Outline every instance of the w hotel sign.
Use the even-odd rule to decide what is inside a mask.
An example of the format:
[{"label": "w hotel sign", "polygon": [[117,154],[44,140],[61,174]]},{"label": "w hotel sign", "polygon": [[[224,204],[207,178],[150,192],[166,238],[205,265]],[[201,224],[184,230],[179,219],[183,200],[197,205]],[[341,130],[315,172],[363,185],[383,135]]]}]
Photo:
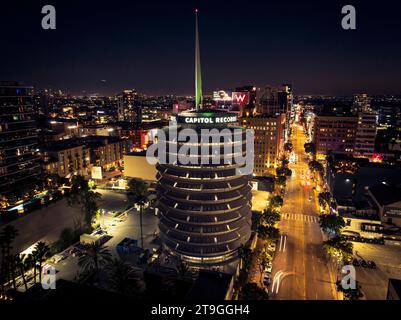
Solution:
[{"label": "w hotel sign", "polygon": [[244,106],[249,104],[249,92],[232,92],[232,104],[235,105]]}]

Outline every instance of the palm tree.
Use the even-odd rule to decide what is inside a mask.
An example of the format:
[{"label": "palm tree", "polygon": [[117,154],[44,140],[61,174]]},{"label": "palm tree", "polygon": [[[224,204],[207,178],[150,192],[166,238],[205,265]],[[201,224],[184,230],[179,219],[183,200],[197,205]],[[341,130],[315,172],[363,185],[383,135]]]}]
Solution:
[{"label": "palm tree", "polygon": [[111,289],[120,293],[124,295],[132,295],[136,293],[140,290],[141,286],[141,271],[135,268],[131,265],[125,262],[120,259],[112,259],[110,263],[106,267],[108,274],[108,283]]},{"label": "palm tree", "polygon": [[88,182],[81,176],[73,176],[71,183],[71,188],[70,192],[68,196],[68,201],[69,205],[76,204],[81,205],[81,209],[84,215],[84,221],[86,222],[86,226],[90,229],[92,228],[92,221],[99,209],[98,202],[101,198],[101,194],[95,191],[89,186]]},{"label": "palm tree", "polygon": [[188,264],[184,261],[181,259],[180,258],[175,267],[175,270],[178,278],[182,280],[183,280],[187,279],[189,274],[190,268]]},{"label": "palm tree", "polygon": [[91,272],[95,271],[97,282],[99,279],[100,269],[106,265],[111,262],[112,258],[111,259],[111,254],[107,248],[107,246],[101,245],[97,243],[92,243],[87,249],[83,251],[83,255],[79,259],[78,265],[82,268],[84,272]]},{"label": "palm tree", "polygon": [[[1,273],[3,276],[5,281],[4,282],[8,282],[10,279],[11,271],[10,267],[10,263],[13,264],[10,258],[13,247],[13,243],[15,239],[18,235],[18,231],[15,227],[11,225],[6,225],[2,230],[0,234],[1,256],[1,262],[2,260],[1,269]],[[2,290],[4,290],[3,282],[2,280]]]},{"label": "palm tree", "polygon": [[30,253],[32,254],[28,254],[24,260],[25,270],[29,270],[29,269],[33,268],[34,273],[33,277],[34,285],[36,282],[36,270],[37,272],[36,265],[36,253],[34,252]]},{"label": "palm tree", "polygon": [[13,285],[14,290],[18,289],[17,288],[16,283],[16,266],[15,262],[14,255],[7,256],[7,262],[6,260],[7,267],[7,271],[9,276],[9,280],[11,277],[11,281]]},{"label": "palm tree", "polygon": [[128,188],[129,192],[133,194],[135,199],[134,201],[136,205],[140,206],[140,226],[141,242],[141,246],[142,250],[144,248],[143,241],[143,208],[145,204],[149,201],[148,198],[149,195],[148,186],[143,180],[139,179],[131,179],[128,184]]},{"label": "palm tree", "polygon": [[50,252],[50,248],[43,242],[38,242],[35,246],[34,251],[34,255],[36,263],[39,265],[39,282],[41,282],[42,278],[42,268],[43,264],[48,257]]},{"label": "palm tree", "polygon": [[25,264],[26,255],[24,254],[16,254],[14,257],[15,264],[17,268],[18,268],[24,284],[25,290],[28,290],[25,274],[26,269],[25,268],[26,265]]},{"label": "palm tree", "polygon": [[252,254],[253,256],[252,249],[248,246],[246,246],[242,244],[239,248],[238,246],[238,255],[241,260],[242,264],[242,268],[248,271],[251,265],[252,259]]}]

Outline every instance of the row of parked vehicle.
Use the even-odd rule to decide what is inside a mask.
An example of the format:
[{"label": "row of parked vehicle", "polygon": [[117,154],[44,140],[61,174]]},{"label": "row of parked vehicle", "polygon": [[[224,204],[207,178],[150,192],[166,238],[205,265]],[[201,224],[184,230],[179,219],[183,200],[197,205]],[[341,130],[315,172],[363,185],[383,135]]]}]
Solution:
[{"label": "row of parked vehicle", "polygon": [[384,238],[364,238],[359,236],[355,236],[343,235],[346,239],[350,241],[357,242],[367,243],[385,245]]},{"label": "row of parked vehicle", "polygon": [[[271,282],[272,264],[271,262],[269,265],[265,267],[264,272],[263,280],[263,284],[267,287],[269,286]],[[273,254],[275,252],[276,248],[276,243],[274,242],[268,244],[267,249],[268,250],[270,254]]]},{"label": "row of parked vehicle", "polygon": [[374,261],[361,259],[354,258],[352,262],[353,266],[360,266],[366,268],[376,269],[376,265]]}]

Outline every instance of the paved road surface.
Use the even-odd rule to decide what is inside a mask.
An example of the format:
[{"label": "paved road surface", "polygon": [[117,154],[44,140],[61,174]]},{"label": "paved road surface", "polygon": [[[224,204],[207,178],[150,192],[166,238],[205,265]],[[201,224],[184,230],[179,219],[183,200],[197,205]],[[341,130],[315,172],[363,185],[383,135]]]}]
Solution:
[{"label": "paved road surface", "polygon": [[278,244],[273,263],[272,284],[270,288],[272,299],[289,300],[330,300],[335,298],[334,278],[331,274],[325,261],[321,247],[323,236],[318,223],[317,204],[312,186],[301,186],[302,177],[308,171],[308,167],[303,145],[306,141],[301,127],[295,125],[293,132],[293,145],[298,161],[294,164],[289,164],[293,172],[293,176],[287,181],[286,194],[284,198],[284,205],[281,210],[282,219],[279,225],[281,236]]}]

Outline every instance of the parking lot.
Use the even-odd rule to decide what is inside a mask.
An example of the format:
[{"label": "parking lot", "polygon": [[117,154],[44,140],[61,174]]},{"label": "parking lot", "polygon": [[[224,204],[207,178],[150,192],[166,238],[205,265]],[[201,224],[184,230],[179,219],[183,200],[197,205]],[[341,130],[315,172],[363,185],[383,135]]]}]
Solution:
[{"label": "parking lot", "polygon": [[401,279],[401,247],[394,245],[382,245],[353,242],[354,246],[354,256],[359,259],[370,260],[374,261],[377,266],[375,269],[360,266],[356,266],[356,276],[361,286],[366,299],[371,300],[382,300],[386,299],[388,283],[388,278],[394,278]]}]

